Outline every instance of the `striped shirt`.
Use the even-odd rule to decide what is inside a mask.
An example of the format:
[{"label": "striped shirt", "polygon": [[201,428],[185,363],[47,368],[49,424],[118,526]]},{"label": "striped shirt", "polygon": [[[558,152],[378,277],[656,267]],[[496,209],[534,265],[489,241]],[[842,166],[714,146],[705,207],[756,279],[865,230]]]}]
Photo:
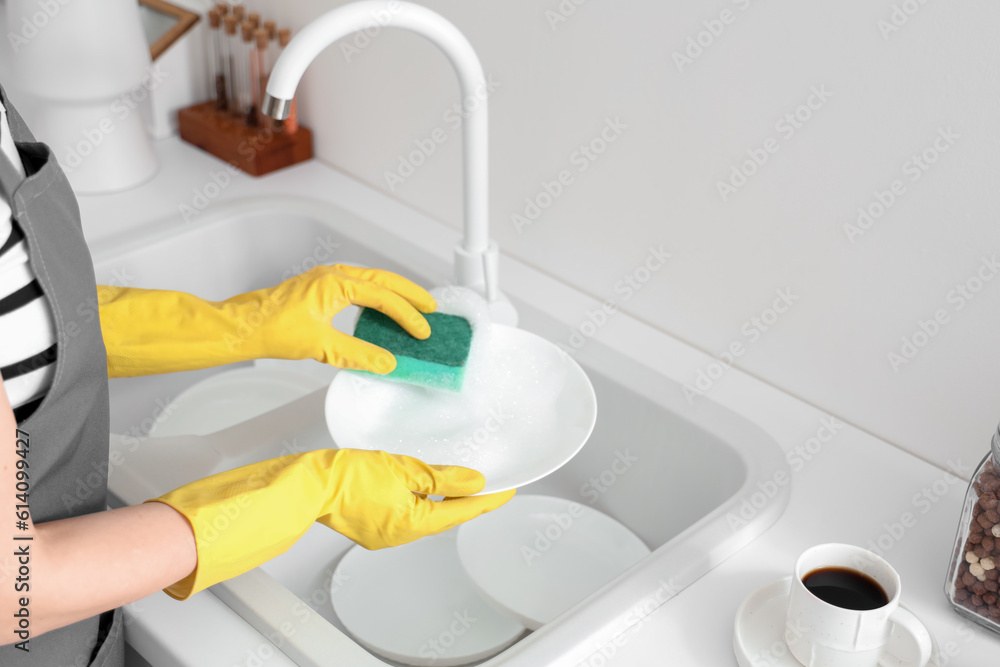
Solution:
[{"label": "striped shirt", "polygon": [[[0,195],[0,326],[0,373],[17,422],[22,422],[30,416],[42,401],[52,384],[55,368],[57,335],[51,309],[31,268],[26,243],[21,229],[11,217],[11,208],[4,196]],[[9,129],[5,108],[0,103],[0,150],[23,176],[24,169]]]}]

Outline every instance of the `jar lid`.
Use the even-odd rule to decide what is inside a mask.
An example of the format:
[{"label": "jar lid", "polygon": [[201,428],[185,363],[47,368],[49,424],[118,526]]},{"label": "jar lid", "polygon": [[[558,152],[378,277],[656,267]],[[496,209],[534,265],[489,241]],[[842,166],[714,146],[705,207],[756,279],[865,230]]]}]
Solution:
[{"label": "jar lid", "polygon": [[994,434],[991,443],[992,457],[995,465],[1000,465],[1000,426],[999,424],[997,430]]}]

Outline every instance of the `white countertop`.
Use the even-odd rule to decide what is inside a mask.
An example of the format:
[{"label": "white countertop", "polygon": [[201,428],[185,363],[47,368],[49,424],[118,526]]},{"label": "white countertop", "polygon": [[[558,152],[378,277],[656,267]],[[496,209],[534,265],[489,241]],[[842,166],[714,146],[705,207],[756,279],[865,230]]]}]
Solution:
[{"label": "white countertop", "polygon": [[[924,620],[941,647],[944,665],[994,664],[1000,652],[1000,637],[978,629],[952,610],[943,593],[945,574],[968,478],[979,461],[953,460],[961,479],[845,423],[818,451],[793,454],[790,504],[781,519],[765,534],[647,617],[624,641],[608,664],[736,665],[732,649],[733,616],[739,604],[753,589],[790,573],[796,556],[807,547],[820,542],[846,542],[879,549],[902,575],[902,602]],[[216,159],[173,138],[155,144],[162,170],[148,183],[125,193],[79,198],[85,233],[92,246],[135,226],[187,212],[195,225],[200,205],[265,194],[301,195],[327,200],[371,220],[389,221],[385,225],[418,224],[430,245],[453,237],[455,233],[315,160],[259,179],[235,172]],[[128,640],[155,665],[288,665],[293,664],[210,593],[205,592],[179,603],[159,593],[135,604],[129,614]],[[710,389],[708,397],[758,424],[791,453],[815,435],[829,416],[733,368]],[[657,354],[648,364],[684,383],[713,358],[678,341],[668,340],[670,354]],[[597,336],[613,340],[617,327],[610,323]],[[898,527],[905,512],[912,514],[911,528]],[[504,257],[502,271],[518,264]],[[990,448],[984,439],[982,454]]]}]

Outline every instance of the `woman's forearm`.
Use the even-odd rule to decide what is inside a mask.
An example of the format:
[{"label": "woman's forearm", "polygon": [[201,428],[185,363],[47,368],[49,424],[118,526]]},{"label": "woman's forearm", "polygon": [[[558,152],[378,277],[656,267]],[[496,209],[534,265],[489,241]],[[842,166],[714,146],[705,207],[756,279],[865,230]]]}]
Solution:
[{"label": "woman's forearm", "polygon": [[102,336],[106,349],[109,378],[141,376],[207,368],[255,358],[251,351],[244,350],[242,332],[253,331],[253,327],[244,326],[220,305],[183,292],[98,285],[97,289]]},{"label": "woman's forearm", "polygon": [[192,573],[198,561],[193,531],[185,517],[163,503],[152,503],[37,524],[30,517],[30,493],[23,488],[34,472],[20,442],[18,429],[3,381],[0,377],[0,517],[6,517],[0,528],[0,645],[11,644],[115,608],[160,590]]},{"label": "woman's forearm", "polygon": [[162,502],[139,505],[34,525],[34,540],[17,542],[11,553],[27,544],[30,551],[30,592],[13,594],[18,568],[18,556],[5,556],[0,566],[5,590],[0,596],[0,644],[14,643],[20,639],[14,634],[19,595],[29,599],[31,637],[134,601],[164,588],[188,575],[198,562],[192,529],[183,516]]}]

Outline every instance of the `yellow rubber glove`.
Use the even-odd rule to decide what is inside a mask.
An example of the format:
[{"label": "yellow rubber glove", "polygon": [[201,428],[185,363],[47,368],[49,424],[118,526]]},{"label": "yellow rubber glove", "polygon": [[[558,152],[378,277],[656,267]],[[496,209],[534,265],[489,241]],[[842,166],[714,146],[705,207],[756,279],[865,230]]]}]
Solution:
[{"label": "yellow rubber glove", "polygon": [[[317,520],[370,550],[402,544],[444,531],[502,505],[514,496],[514,491],[471,497],[486,485],[481,473],[465,467],[428,465],[415,458],[376,451],[344,449],[312,451],[269,460],[220,473],[179,488],[149,502],[164,502],[185,516],[194,530],[198,559],[194,572],[164,590],[175,599],[184,599],[209,586],[247,571],[288,550]],[[444,501],[433,501],[419,494],[448,496]]]},{"label": "yellow rubber glove", "polygon": [[415,338],[426,339],[431,331],[422,314],[436,310],[435,300],[420,286],[392,272],[341,265],[323,265],[291,278],[277,286],[238,295],[221,302],[207,301],[183,292],[98,286],[99,311],[103,336],[107,351],[109,377],[127,377],[190,370],[261,358],[311,359],[341,367],[387,373],[395,369],[396,359],[388,351],[333,329],[330,323],[335,313],[352,304],[377,309],[392,318]]}]

